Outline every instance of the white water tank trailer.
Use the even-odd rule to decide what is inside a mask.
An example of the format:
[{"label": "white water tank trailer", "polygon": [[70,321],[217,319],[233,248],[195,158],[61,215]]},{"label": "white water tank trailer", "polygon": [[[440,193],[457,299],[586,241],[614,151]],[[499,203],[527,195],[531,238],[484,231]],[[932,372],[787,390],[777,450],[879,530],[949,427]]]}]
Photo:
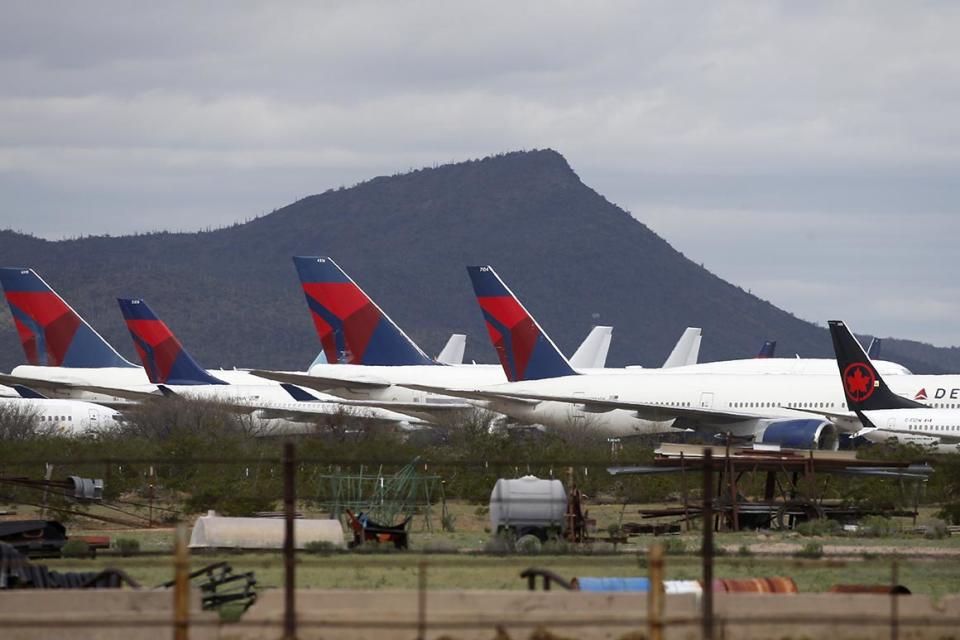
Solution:
[{"label": "white water tank trailer", "polygon": [[514,479],[498,479],[491,494],[489,509],[492,527],[492,531],[498,534],[508,532],[520,537],[529,534],[534,535],[542,541],[562,533],[564,529],[567,498],[563,485],[559,480],[540,479],[531,475]]}]

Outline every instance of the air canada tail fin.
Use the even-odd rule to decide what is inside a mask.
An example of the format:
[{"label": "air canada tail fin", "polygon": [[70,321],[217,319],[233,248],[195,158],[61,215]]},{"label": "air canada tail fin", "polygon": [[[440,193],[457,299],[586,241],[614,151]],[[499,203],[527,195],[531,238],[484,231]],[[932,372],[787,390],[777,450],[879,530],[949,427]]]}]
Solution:
[{"label": "air canada tail fin", "polygon": [[226,384],[225,382],[211,375],[192,358],[166,324],[155,315],[143,299],[117,299],[137,351],[151,383],[157,384],[180,385]]},{"label": "air canada tail fin", "polygon": [[765,359],[772,358],[775,356],[777,341],[766,340],[763,344],[756,357],[756,358],[761,359]]},{"label": "air canada tail fin", "polygon": [[829,327],[845,394],[849,410],[857,412],[875,410],[925,407],[925,405],[893,393],[886,384],[856,338],[842,321],[829,321]]},{"label": "air canada tail fin", "polygon": [[462,365],[464,356],[466,341],[466,335],[462,334],[452,334],[436,359],[437,363],[448,365]]},{"label": "air canada tail fin", "polygon": [[601,369],[605,367],[612,338],[613,327],[607,326],[594,326],[590,332],[569,360],[570,365],[576,369]]},{"label": "air canada tail fin", "polygon": [[302,257],[293,258],[314,323],[328,362],[369,365],[426,365],[434,363],[364,292],[331,258],[322,256]]},{"label": "air canada tail fin", "polygon": [[872,360],[876,360],[880,358],[882,347],[882,338],[873,337],[869,345],[867,350],[867,354]]},{"label": "air canada tail fin", "polygon": [[136,366],[126,360],[94,330],[32,269],[22,268],[0,268],[0,278],[27,361],[31,365],[82,368],[129,367]]},{"label": "air canada tail fin", "polygon": [[702,329],[688,326],[685,330],[669,355],[662,365],[662,368],[671,368],[696,364],[698,359]]},{"label": "air canada tail fin", "polygon": [[561,352],[500,278],[492,267],[488,265],[467,267],[491,339],[509,381],[518,381],[551,378],[577,374]]}]

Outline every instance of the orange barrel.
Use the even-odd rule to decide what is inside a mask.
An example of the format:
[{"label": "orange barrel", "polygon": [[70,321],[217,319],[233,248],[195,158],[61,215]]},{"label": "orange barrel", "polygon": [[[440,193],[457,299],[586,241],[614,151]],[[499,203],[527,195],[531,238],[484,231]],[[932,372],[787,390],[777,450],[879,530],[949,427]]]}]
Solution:
[{"label": "orange barrel", "polygon": [[844,593],[859,594],[908,595],[912,593],[908,588],[902,585],[872,585],[850,584],[839,584],[831,587],[827,592],[834,593]]},{"label": "orange barrel", "polygon": [[792,578],[776,576],[772,577],[734,579],[718,579],[713,581],[713,591],[721,593],[763,593],[786,594],[798,593],[798,587]]}]

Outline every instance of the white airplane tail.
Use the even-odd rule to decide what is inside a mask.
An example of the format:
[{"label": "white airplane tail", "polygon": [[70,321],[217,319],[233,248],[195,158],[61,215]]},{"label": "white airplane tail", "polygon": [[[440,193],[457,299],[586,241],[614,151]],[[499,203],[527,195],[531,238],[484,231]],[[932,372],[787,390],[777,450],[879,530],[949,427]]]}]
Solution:
[{"label": "white airplane tail", "polygon": [[437,357],[435,361],[445,365],[459,365],[463,363],[464,353],[465,353],[466,335],[462,334],[452,334],[446,344]]}]

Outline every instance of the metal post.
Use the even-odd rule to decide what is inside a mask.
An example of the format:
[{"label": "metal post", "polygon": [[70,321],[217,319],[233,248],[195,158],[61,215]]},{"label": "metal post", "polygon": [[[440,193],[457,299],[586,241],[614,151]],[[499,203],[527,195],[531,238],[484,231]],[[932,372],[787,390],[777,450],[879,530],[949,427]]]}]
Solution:
[{"label": "metal post", "polygon": [[174,568],[175,572],[173,596],[174,600],[174,640],[188,640],[189,618],[189,560],[186,527],[184,523],[178,523],[175,532]]},{"label": "metal post", "polygon": [[418,627],[417,640],[426,640],[426,611],[427,567],[426,560],[421,560],[419,564],[418,581]]},{"label": "metal post", "polygon": [[649,582],[647,620],[650,640],[663,640],[663,617],[665,601],[663,577],[664,577],[664,552],[663,547],[659,542],[655,542],[649,549]]},{"label": "metal post", "polygon": [[898,594],[896,592],[896,588],[899,582],[898,569],[898,562],[895,557],[892,561],[891,574],[891,640],[898,640],[899,632]]},{"label": "metal post", "polygon": [[713,640],[713,479],[712,451],[708,448],[704,450],[703,465],[703,527],[702,550],[702,579],[703,583],[702,612],[702,637],[706,640]]},{"label": "metal post", "polygon": [[284,585],[284,640],[294,640],[296,632],[295,593],[295,532],[294,527],[295,505],[295,445],[291,442],[285,442],[283,450],[284,495],[284,508],[285,530],[283,551],[285,576]]},{"label": "metal post", "polygon": [[689,494],[687,484],[687,480],[684,451],[680,451],[680,458],[683,504],[684,510],[684,530],[689,532],[691,529],[691,523],[689,513]]}]

